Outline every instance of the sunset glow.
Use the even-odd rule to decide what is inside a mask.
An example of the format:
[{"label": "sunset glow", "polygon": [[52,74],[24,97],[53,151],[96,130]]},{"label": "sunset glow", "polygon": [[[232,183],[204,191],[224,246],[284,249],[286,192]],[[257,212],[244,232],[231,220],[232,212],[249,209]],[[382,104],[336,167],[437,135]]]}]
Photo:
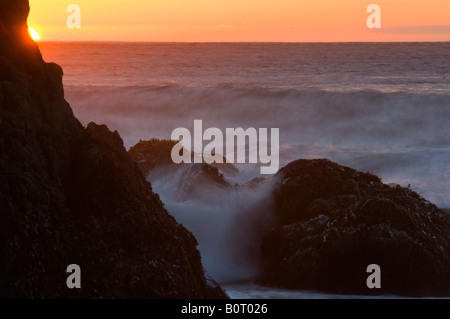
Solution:
[{"label": "sunset glow", "polygon": [[40,40],[40,36],[30,25],[29,27],[29,33],[31,37],[34,41],[36,41]]},{"label": "sunset glow", "polygon": [[[317,0],[313,1],[295,0],[281,0],[277,1],[261,0],[200,0],[196,1],[186,0],[100,0],[96,1],[80,0],[73,2],[54,0],[30,0],[31,7],[30,24],[39,25],[46,34],[46,40],[103,41],[137,41],[232,42],[248,41],[263,42],[327,42],[418,41],[450,41],[450,0],[400,0],[396,1],[388,0],[367,1],[355,0]],[[370,29],[365,25],[369,14],[366,10],[371,3],[377,3],[381,9],[382,29]],[[70,3],[76,3],[81,9],[81,28],[69,28],[66,23],[69,16],[67,9]]]}]

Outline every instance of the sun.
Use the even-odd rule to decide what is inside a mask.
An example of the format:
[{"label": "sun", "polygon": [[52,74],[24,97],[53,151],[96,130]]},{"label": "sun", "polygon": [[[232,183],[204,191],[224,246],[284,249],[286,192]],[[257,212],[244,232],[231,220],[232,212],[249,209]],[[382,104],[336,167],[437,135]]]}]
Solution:
[{"label": "sun", "polygon": [[30,26],[29,27],[29,33],[31,37],[34,41],[36,41],[40,39],[40,35]]}]

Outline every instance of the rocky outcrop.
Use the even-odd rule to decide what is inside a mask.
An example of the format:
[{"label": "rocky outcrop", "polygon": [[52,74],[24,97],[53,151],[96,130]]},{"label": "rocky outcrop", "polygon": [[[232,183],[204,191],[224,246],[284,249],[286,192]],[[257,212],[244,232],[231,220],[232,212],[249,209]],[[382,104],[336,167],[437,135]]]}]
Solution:
[{"label": "rocky outcrop", "polygon": [[140,141],[134,146],[130,148],[129,153],[131,157],[138,165],[144,175],[151,181],[155,181],[161,179],[167,180],[168,176],[177,177],[172,180],[176,186],[176,190],[173,196],[180,201],[204,197],[208,193],[226,192],[232,189],[231,185],[225,178],[221,170],[233,174],[237,173],[237,169],[232,164],[226,163],[219,164],[193,163],[185,163],[175,164],[171,158],[171,153],[172,149],[177,142],[176,141],[152,139],[148,141]]},{"label": "rocky outcrop", "polygon": [[171,158],[171,154],[172,148],[178,143],[175,141],[168,140],[150,139],[152,140],[144,141],[140,140],[138,143],[129,149],[129,153],[132,158],[138,165],[145,176],[157,167],[164,166],[175,165]]},{"label": "rocky outcrop", "polygon": [[[348,294],[395,294],[411,296],[427,296],[450,295],[450,223],[448,215],[410,189],[398,186],[394,187],[383,184],[379,178],[367,173],[362,173],[326,160],[296,160],[277,172],[278,181],[273,192],[278,225],[265,236],[262,246],[264,268],[261,283],[297,289],[309,289]],[[366,271],[369,264],[378,264],[382,271],[382,289],[367,289],[366,280],[369,275]]]},{"label": "rocky outcrop", "polygon": [[[64,298],[68,297],[99,298],[207,298],[225,297],[219,287],[211,288],[207,283],[194,236],[169,215],[158,197],[124,148],[122,140],[117,132],[110,132],[107,127],[91,123],[85,129],[74,116],[70,107],[64,99],[61,68],[55,64],[44,62],[37,46],[28,36],[26,21],[29,9],[28,0],[0,0],[0,172],[0,294],[1,298]],[[82,288],[70,290],[66,286],[66,269],[69,264],[78,264],[82,271]]]}]

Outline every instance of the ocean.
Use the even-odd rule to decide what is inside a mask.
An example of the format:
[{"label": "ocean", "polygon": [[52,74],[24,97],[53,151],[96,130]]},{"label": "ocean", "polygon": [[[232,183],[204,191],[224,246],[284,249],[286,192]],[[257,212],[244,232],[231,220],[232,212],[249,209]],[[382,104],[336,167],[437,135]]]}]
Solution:
[{"label": "ocean", "polygon": [[[40,47],[45,60],[60,64],[64,70],[65,97],[84,126],[91,121],[107,124],[109,128],[120,133],[127,149],[139,141],[153,138],[170,139],[172,131],[178,127],[193,128],[194,120],[203,120],[204,127],[280,128],[280,167],[298,158],[327,158],[340,164],[380,176],[384,182],[408,186],[441,207],[450,207],[450,43],[189,43],[88,43],[40,42]],[[251,278],[251,269],[236,271],[240,266],[230,259],[229,247],[223,248],[223,241],[214,242],[215,236],[227,231],[222,226],[230,223],[248,199],[228,199],[226,207],[218,199],[213,203],[191,202],[186,204],[174,202],[166,191],[167,185],[159,181],[152,181],[155,192],[159,192],[169,212],[196,234],[206,269],[221,283],[230,283]],[[241,176],[235,183],[243,183],[258,175],[253,165],[239,165]],[[247,286],[241,292],[232,287],[235,296],[251,296]],[[220,219],[210,214],[212,209],[221,211]],[[262,295],[281,296],[274,291],[272,295],[264,289]],[[186,207],[190,207],[194,215],[186,216]],[[209,228],[198,226],[203,220]]]}]

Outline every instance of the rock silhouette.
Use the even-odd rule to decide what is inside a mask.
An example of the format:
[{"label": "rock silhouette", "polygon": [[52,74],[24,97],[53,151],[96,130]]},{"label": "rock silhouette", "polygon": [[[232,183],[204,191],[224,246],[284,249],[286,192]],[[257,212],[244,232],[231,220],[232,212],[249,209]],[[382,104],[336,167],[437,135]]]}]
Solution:
[{"label": "rock silhouette", "polygon": [[[410,189],[398,186],[394,187],[383,184],[379,178],[371,174],[358,172],[327,160],[298,160],[289,164],[277,173],[278,180],[273,193],[275,204],[275,214],[279,224],[265,236],[262,245],[262,255],[264,266],[261,282],[272,285],[298,289],[308,289],[348,294],[396,294],[410,296],[429,296],[450,295],[450,222],[448,215]],[[378,264],[383,272],[381,289],[368,289],[366,267],[371,264]]]},{"label": "rock silhouette", "polygon": [[215,163],[211,164],[201,163],[185,163],[175,164],[171,158],[171,153],[173,146],[177,143],[176,141],[152,139],[148,141],[140,141],[134,146],[130,148],[129,153],[132,159],[137,163],[143,174],[152,181],[160,179],[167,179],[167,175],[182,174],[177,181],[176,191],[174,195],[178,201],[182,201],[191,199],[204,197],[207,193],[227,192],[231,190],[232,186],[226,179],[222,172],[233,176],[239,172],[232,164],[226,163]]},{"label": "rock silhouette", "polygon": [[[27,31],[28,0],[0,0],[0,253],[0,298],[216,298],[225,296],[219,287],[207,283],[194,236],[166,212],[162,203],[127,152],[118,133],[109,131],[106,126],[90,123],[85,129],[74,116],[69,105],[64,99],[62,80],[63,71],[58,65],[44,62],[37,46],[30,38]],[[66,287],[66,269],[69,264],[78,264],[82,271],[82,288],[71,290]]]}]

